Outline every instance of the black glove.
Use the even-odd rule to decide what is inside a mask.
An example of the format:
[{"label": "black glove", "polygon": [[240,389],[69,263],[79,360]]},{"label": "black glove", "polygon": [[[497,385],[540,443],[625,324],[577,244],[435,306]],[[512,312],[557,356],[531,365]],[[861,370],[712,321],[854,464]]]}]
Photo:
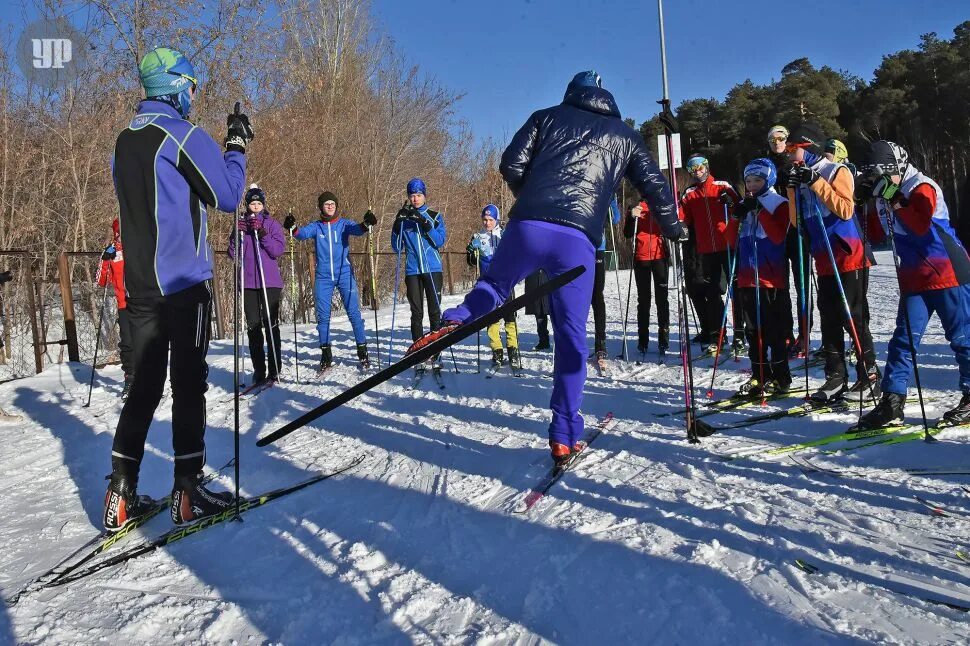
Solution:
[{"label": "black glove", "polygon": [[418,223],[423,233],[427,233],[431,231],[433,227],[432,221],[427,218],[422,217],[418,215]]},{"label": "black glove", "polygon": [[362,224],[368,229],[373,226],[377,224],[377,219],[374,213],[370,209],[363,215]]},{"label": "black glove", "polygon": [[747,196],[738,204],[734,211],[733,216],[737,219],[741,219],[746,216],[749,212],[758,210],[759,204],[757,198],[751,196]]},{"label": "black glove", "polygon": [[793,188],[797,188],[801,183],[809,186],[820,179],[820,175],[813,169],[807,166],[802,165],[800,166],[793,166],[788,173],[788,179],[787,186]]},{"label": "black glove", "polygon": [[658,115],[658,119],[663,127],[670,133],[675,133],[679,131],[679,126],[675,117],[671,110],[669,100],[662,100],[657,102],[663,106],[662,112]]},{"label": "black glove", "polygon": [[734,199],[730,192],[726,190],[722,190],[718,196],[719,201],[724,205],[731,207],[734,203]]},{"label": "black glove", "polygon": [[296,219],[292,214],[288,214],[284,220],[283,225],[284,229],[290,231],[295,227],[296,223]]},{"label": "black glove", "polygon": [[234,107],[234,112],[228,115],[227,120],[228,133],[225,142],[226,149],[245,153],[248,143],[254,139],[254,133],[249,121],[248,116],[240,112],[240,103],[237,101]]},{"label": "black glove", "polygon": [[0,272],[0,285],[4,284],[10,281],[14,278],[13,277],[10,271],[6,270],[7,271]]},{"label": "black glove", "polygon": [[412,208],[410,204],[406,204],[397,212],[396,217],[396,221],[400,222],[401,221],[410,219],[410,216]]},{"label": "black glove", "polygon": [[671,231],[665,231],[664,236],[669,240],[683,243],[689,241],[689,229],[682,223],[678,222]]},{"label": "black glove", "polygon": [[116,250],[113,244],[106,247],[102,255],[102,260],[113,261],[116,257]]},{"label": "black glove", "polygon": [[473,268],[477,267],[478,263],[477,261],[477,257],[473,250],[471,249],[471,245],[469,245],[469,249],[467,249],[466,257],[466,261],[469,266]]}]

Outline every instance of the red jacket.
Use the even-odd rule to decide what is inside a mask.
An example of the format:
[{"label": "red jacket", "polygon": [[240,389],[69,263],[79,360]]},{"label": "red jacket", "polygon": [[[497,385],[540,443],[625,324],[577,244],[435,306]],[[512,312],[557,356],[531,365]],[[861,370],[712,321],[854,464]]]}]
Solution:
[{"label": "red jacket", "polygon": [[624,227],[624,234],[627,239],[632,238],[636,229],[636,241],[634,249],[635,261],[644,262],[667,258],[667,253],[660,227],[652,216],[646,202],[641,201],[639,205],[642,210],[641,218],[635,218],[628,214]]},{"label": "red jacket", "polygon": [[113,231],[113,244],[116,250],[115,260],[102,260],[97,279],[97,283],[100,288],[105,286],[110,279],[116,296],[118,309],[126,309],[126,294],[124,278],[124,260],[119,229],[119,222],[116,217],[112,223]]},{"label": "red jacket", "polygon": [[[722,191],[727,191],[736,205],[741,199],[729,182],[716,180],[710,174],[705,181],[687,188],[681,201],[681,218],[686,225],[694,228],[698,254],[707,254],[722,251],[730,247],[725,234],[728,223],[725,218],[725,208],[718,197]],[[727,212],[730,216],[731,209]]]}]

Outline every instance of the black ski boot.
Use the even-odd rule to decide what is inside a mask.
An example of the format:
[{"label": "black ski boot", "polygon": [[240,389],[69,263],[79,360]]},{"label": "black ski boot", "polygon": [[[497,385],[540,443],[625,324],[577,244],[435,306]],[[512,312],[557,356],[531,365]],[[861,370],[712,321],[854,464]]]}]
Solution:
[{"label": "black ski boot", "polygon": [[521,357],[518,350],[516,346],[509,346],[508,349],[509,367],[515,372],[520,371],[522,367]]},{"label": "black ski boot", "polygon": [[958,405],[954,408],[944,413],[942,420],[947,425],[962,425],[970,423],[970,393],[964,393]]},{"label": "black ski boot", "polygon": [[764,396],[765,391],[763,386],[757,376],[752,376],[747,382],[743,383],[732,397],[736,399],[758,399]]},{"label": "black ski boot", "polygon": [[876,407],[861,417],[858,423],[848,429],[848,433],[857,433],[903,423],[904,419],[904,408],[906,397],[897,393],[885,392]]},{"label": "black ski boot", "polygon": [[866,402],[874,402],[879,401],[882,393],[881,388],[881,376],[878,370],[875,371],[859,379],[845,394],[845,398],[852,401],[857,402],[861,399]]},{"label": "black ski boot", "polygon": [[133,384],[134,376],[126,374],[124,380],[123,389],[120,396],[122,402],[126,401],[130,392],[131,388]]},{"label": "black ski boot", "polygon": [[548,335],[540,336],[538,343],[534,346],[533,351],[546,351],[551,349],[551,346]]},{"label": "black ski boot", "polygon": [[747,352],[747,343],[743,337],[735,335],[731,345],[732,354],[735,359],[738,359]]},{"label": "black ski boot", "polygon": [[772,392],[777,394],[788,393],[791,387],[792,381],[792,377],[787,360],[771,361],[771,369],[773,384]]},{"label": "black ski boot", "polygon": [[203,476],[201,472],[197,474],[176,476],[171,498],[171,515],[173,522],[177,525],[183,525],[197,520],[201,518],[217,514],[230,508],[233,504],[233,495],[228,492],[222,492],[216,493],[209,490],[202,484]]},{"label": "black ski boot", "polygon": [[491,367],[494,369],[497,369],[504,365],[504,354],[503,349],[500,348],[492,350],[492,363]]},{"label": "black ski boot", "polygon": [[121,530],[130,523],[137,520],[149,512],[155,507],[151,498],[147,496],[138,496],[136,492],[137,479],[118,473],[113,473],[108,478],[110,482],[105,497],[103,524],[106,530],[113,533]]},{"label": "black ski boot", "polygon": [[825,369],[826,381],[810,398],[814,403],[826,404],[841,400],[847,389],[847,372],[843,353],[837,350],[825,350],[821,352],[825,360]]},{"label": "black ski boot", "polygon": [[321,357],[319,369],[319,373],[323,373],[330,369],[333,365],[332,349],[330,343],[325,345],[321,346]]},{"label": "black ski boot", "polygon": [[370,364],[367,346],[367,343],[357,344],[357,354],[359,361],[359,366],[360,370],[368,370],[371,364]]}]

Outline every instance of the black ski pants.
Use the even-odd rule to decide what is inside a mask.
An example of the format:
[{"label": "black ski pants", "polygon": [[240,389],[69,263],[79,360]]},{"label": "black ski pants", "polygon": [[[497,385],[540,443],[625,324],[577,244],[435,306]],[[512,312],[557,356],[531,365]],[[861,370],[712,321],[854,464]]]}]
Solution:
[{"label": "black ski pants", "polygon": [[[652,295],[655,295],[658,325],[658,330],[669,329],[668,273],[669,267],[667,259],[659,259],[648,261],[634,261],[634,276],[638,290],[637,309],[638,347],[647,347],[649,338],[650,314]],[[651,290],[651,280],[653,287]]]},{"label": "black ski pants", "polygon": [[[736,289],[737,298],[743,313],[744,324],[747,333],[748,355],[752,365],[752,376],[761,380],[760,370],[764,368],[765,380],[771,376],[790,383],[791,379],[788,369],[788,351],[787,344],[790,328],[784,316],[786,307],[790,313],[790,297],[785,289],[762,287],[757,295],[754,286]],[[758,315],[758,305],[760,301],[760,321]]]},{"label": "black ski pants", "polygon": [[597,250],[595,257],[595,271],[591,303],[594,320],[594,351],[606,351],[606,318],[605,291],[606,271],[604,250]]},{"label": "black ski pants", "polygon": [[410,326],[412,340],[416,340],[424,334],[423,323],[423,303],[427,302],[430,330],[437,330],[440,326],[441,309],[440,305],[443,276],[442,272],[432,272],[432,273],[408,275],[405,280],[407,299],[410,306]]},{"label": "black ski pants", "polygon": [[[847,375],[845,360],[845,332],[849,333],[849,347],[855,347],[850,325],[845,316],[845,310],[835,276],[818,276],[818,303],[822,341],[822,350],[826,359],[825,372],[827,377]],[[839,274],[853,322],[861,345],[863,360],[857,364],[857,375],[860,379],[867,374],[875,371],[876,360],[872,337],[869,328],[869,310],[867,297],[868,283],[868,268]]]},{"label": "black ski pants", "polygon": [[119,350],[121,363],[124,374],[128,377],[134,374],[134,368],[132,346],[132,332],[130,319],[126,308],[118,309],[119,343]]},{"label": "black ski pants", "polygon": [[[706,335],[711,343],[716,342],[719,334],[724,313],[724,302],[722,298],[726,294],[730,272],[729,256],[728,250],[700,255],[701,279],[702,287],[699,291],[700,302],[698,314],[702,333]],[[734,338],[742,338],[744,334],[743,316],[735,298],[732,308],[732,313],[734,324]]]},{"label": "black ski pants", "polygon": [[253,363],[255,373],[266,375],[266,354],[264,348],[264,329],[268,337],[272,338],[274,350],[270,355],[269,366],[269,376],[274,377],[279,374],[281,363],[281,342],[279,326],[279,313],[282,288],[266,288],[266,296],[269,306],[270,321],[267,321],[267,311],[264,302],[262,289],[250,288],[244,290],[243,301],[250,355]]},{"label": "black ski pants", "polygon": [[197,474],[205,463],[204,435],[206,420],[205,396],[208,372],[206,357],[210,338],[211,292],[209,282],[205,281],[171,295],[145,298],[128,297],[127,309],[133,335],[134,382],[121,412],[112,448],[112,466],[114,471],[136,480],[143,455],[147,434],[163,392],[167,372],[170,376],[172,392],[172,438],[175,476]]}]

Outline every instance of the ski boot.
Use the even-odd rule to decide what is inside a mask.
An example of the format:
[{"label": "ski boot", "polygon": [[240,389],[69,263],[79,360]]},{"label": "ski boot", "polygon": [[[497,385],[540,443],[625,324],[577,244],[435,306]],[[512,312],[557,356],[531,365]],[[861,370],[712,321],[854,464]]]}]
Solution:
[{"label": "ski boot", "polygon": [[369,359],[368,351],[366,342],[361,344],[357,344],[357,354],[359,362],[359,368],[362,372],[368,370],[371,366]]},{"label": "ski boot", "polygon": [[847,372],[843,352],[836,350],[823,350],[821,354],[825,361],[825,369],[826,381],[817,391],[810,396],[811,402],[822,404],[828,404],[842,399],[847,390]]},{"label": "ski boot", "polygon": [[253,386],[257,385],[267,380],[266,374],[264,370],[257,370],[253,375]]},{"label": "ski boot", "polygon": [[103,520],[104,528],[109,532],[114,533],[121,530],[130,523],[139,519],[153,509],[154,503],[150,497],[136,495],[137,479],[118,473],[113,473],[107,478],[110,482],[105,497],[105,504]]},{"label": "ski boot", "polygon": [[448,335],[460,326],[462,322],[456,321],[442,321],[438,329],[429,332],[415,340],[405,353],[405,356],[409,355]]},{"label": "ski boot", "polygon": [[904,408],[906,397],[896,393],[884,392],[880,401],[874,409],[862,416],[857,424],[850,427],[847,432],[856,433],[904,423]]},{"label": "ski boot", "polygon": [[567,445],[550,440],[549,444],[551,452],[551,456],[556,466],[560,467],[569,462],[572,452],[571,448]]},{"label": "ski boot", "polygon": [[173,522],[177,525],[183,525],[197,520],[201,518],[217,514],[230,508],[234,501],[232,494],[228,492],[215,493],[207,489],[202,483],[203,477],[201,472],[197,474],[176,476],[171,498],[171,515]]},{"label": "ski boot", "polygon": [[500,348],[492,350],[492,360],[491,369],[496,370],[504,365],[504,354],[503,349]]},{"label": "ski boot", "polygon": [[732,341],[731,348],[733,358],[737,360],[741,358],[747,350],[747,343],[743,337],[736,335]]},{"label": "ski boot", "polygon": [[508,349],[508,353],[509,365],[515,375],[522,370],[522,365],[521,356],[516,346],[510,346]]},{"label": "ski boot", "polygon": [[944,413],[942,420],[947,425],[952,425],[956,426],[970,423],[970,393],[964,393],[958,405],[954,408]]},{"label": "ski boot", "polygon": [[772,385],[771,392],[774,394],[784,394],[789,392],[792,384],[792,377],[787,360],[771,361]]},{"label": "ski boot", "polygon": [[330,343],[325,345],[321,346],[321,358],[318,373],[321,375],[330,369],[333,365],[332,349]]},{"label": "ski boot", "polygon": [[127,399],[133,384],[134,376],[126,374],[124,380],[123,388],[120,397],[121,401],[125,402]]},{"label": "ski boot", "polygon": [[765,394],[765,388],[757,376],[752,376],[748,381],[741,385],[737,391],[732,397],[736,399],[757,399],[762,398]]},{"label": "ski boot", "polygon": [[879,401],[882,393],[881,388],[881,376],[877,370],[860,379],[850,388],[846,391],[845,398],[854,402],[857,402],[861,400],[874,402]]},{"label": "ski boot", "polygon": [[595,352],[594,358],[595,366],[599,376],[603,376],[607,373],[608,367],[608,352],[604,349],[600,349]]},{"label": "ski boot", "polygon": [[532,350],[536,351],[546,351],[551,349],[551,346],[548,335],[542,337],[541,335],[539,340]]}]

